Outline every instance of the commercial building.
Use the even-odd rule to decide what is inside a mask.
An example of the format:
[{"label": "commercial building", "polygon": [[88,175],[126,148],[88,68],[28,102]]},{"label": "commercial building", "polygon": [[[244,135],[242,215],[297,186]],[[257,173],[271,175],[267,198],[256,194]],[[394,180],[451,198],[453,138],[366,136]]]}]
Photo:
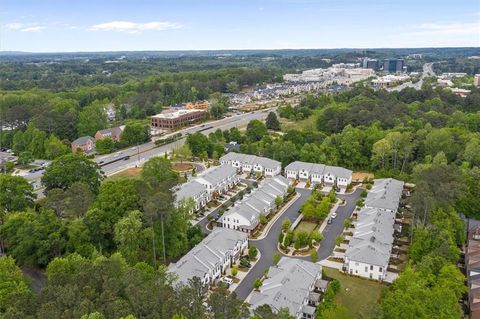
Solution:
[{"label": "commercial building", "polygon": [[278,161],[263,157],[253,155],[245,154],[241,154],[234,152],[230,152],[223,156],[219,159],[220,163],[224,165],[229,165],[236,168],[244,173],[255,173],[259,172],[263,175],[267,177],[272,177],[281,174],[281,163]]},{"label": "commercial building", "polygon": [[184,104],[184,106],[186,109],[199,110],[208,110],[208,109],[210,105],[208,101],[197,101],[193,102],[188,102]]},{"label": "commercial building", "polygon": [[233,207],[226,211],[218,221],[217,224],[225,228],[233,229],[248,233],[254,230],[258,225],[260,221],[260,213],[267,217],[276,207],[275,201],[277,197],[284,198],[288,190],[288,182],[283,176],[278,176],[267,179],[249,194],[245,195],[242,200],[235,203]]},{"label": "commercial building", "polygon": [[377,280],[385,280],[394,240],[395,225],[395,217],[399,204],[403,189],[404,182],[389,178],[389,179],[376,179],[372,188],[369,192],[365,200],[365,204],[360,211],[357,219],[354,223],[355,229],[345,253],[345,261],[343,269],[350,274]]},{"label": "commercial building", "polygon": [[389,74],[382,77],[380,77],[371,81],[372,86],[376,88],[384,88],[388,87],[395,86],[405,81],[411,80],[409,75],[397,75]]},{"label": "commercial building", "polygon": [[404,60],[402,59],[385,59],[383,65],[383,71],[386,72],[391,73],[395,73],[404,72],[405,67]]},{"label": "commercial building", "polygon": [[238,260],[248,246],[248,239],[246,234],[234,230],[221,228],[216,228],[205,238],[178,261],[169,265],[168,271],[176,275],[180,284],[188,284],[188,280],[194,277],[198,277],[205,286],[214,282],[214,280],[222,276],[231,265]]},{"label": "commercial building", "polygon": [[480,87],[480,74],[475,74],[474,77],[474,86],[479,87]]},{"label": "commercial building", "polygon": [[373,71],[378,71],[380,67],[379,61],[377,59],[373,59],[365,58],[363,61],[363,68],[370,69],[375,70]]},{"label": "commercial building", "polygon": [[195,122],[199,121],[204,118],[205,114],[205,110],[189,109],[179,109],[177,110],[171,109],[158,114],[151,117],[151,126],[155,128],[167,129],[171,130],[188,125]]},{"label": "commercial building", "polygon": [[327,287],[328,282],[322,279],[322,266],[309,261],[287,257],[282,257],[276,266],[271,266],[268,271],[268,277],[263,282],[263,284],[258,291],[253,291],[247,299],[252,311],[260,306],[265,304],[269,305],[273,312],[277,312],[286,307],[291,316],[308,319],[315,318],[316,307],[319,303]]}]

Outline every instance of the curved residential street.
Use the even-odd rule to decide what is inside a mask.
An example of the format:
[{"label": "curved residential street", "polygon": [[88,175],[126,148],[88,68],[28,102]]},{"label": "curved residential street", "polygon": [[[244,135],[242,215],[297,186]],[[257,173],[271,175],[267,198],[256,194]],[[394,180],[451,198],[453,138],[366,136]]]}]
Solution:
[{"label": "curved residential street", "polygon": [[[264,270],[272,265],[272,260],[273,256],[277,250],[278,237],[280,233],[282,221],[287,218],[293,222],[298,216],[299,209],[308,198],[310,196],[311,190],[300,188],[295,189],[301,195],[297,199],[288,209],[284,211],[283,215],[277,219],[270,229],[267,236],[260,240],[251,240],[250,245],[256,246],[259,250],[261,254],[260,260],[257,263],[249,272],[236,289],[235,292],[239,298],[246,299],[252,290],[253,284],[257,277],[262,277]],[[343,229],[343,221],[350,216],[355,208],[355,203],[360,197],[361,188],[350,194],[337,195],[338,197],[346,200],[346,205],[337,207],[337,216],[331,224],[327,225],[322,234],[324,237],[318,250],[320,260],[324,259],[330,256],[335,246],[335,240],[338,235],[342,233]],[[292,257],[297,258],[310,259],[309,255],[302,257]]]}]

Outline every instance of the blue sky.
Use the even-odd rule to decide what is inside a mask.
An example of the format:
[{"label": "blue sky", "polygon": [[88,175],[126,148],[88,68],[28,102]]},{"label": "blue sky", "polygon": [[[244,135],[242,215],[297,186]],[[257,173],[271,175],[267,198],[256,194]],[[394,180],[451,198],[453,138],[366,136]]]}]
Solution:
[{"label": "blue sky", "polygon": [[1,0],[0,11],[0,51],[58,52],[77,51],[241,49],[324,48],[425,47],[460,46],[480,46],[480,0],[163,0]]}]

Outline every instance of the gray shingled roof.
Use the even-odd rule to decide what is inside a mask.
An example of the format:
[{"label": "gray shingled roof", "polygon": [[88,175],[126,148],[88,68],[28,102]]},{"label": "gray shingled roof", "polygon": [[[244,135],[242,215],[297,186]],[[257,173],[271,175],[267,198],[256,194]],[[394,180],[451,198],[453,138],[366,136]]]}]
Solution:
[{"label": "gray shingled roof", "polygon": [[247,154],[241,154],[234,152],[230,152],[220,158],[220,162],[225,161],[234,161],[232,160],[238,161],[243,164],[245,163],[252,164],[259,164],[266,168],[275,168],[281,165],[281,163],[275,160],[270,159],[265,157],[261,157],[253,155]]},{"label": "gray shingled roof", "polygon": [[76,145],[82,145],[86,144],[89,140],[95,143],[95,139],[93,137],[87,136],[82,136],[73,141],[71,144]]},{"label": "gray shingled roof", "polygon": [[192,198],[205,192],[206,190],[205,186],[198,182],[194,180],[192,180],[181,185],[180,189],[176,192],[176,200],[179,201],[183,199],[190,198]]},{"label": "gray shingled roof", "polygon": [[330,173],[336,177],[349,179],[352,175],[352,171],[342,167],[332,166],[327,166],[323,164],[312,163],[297,161],[295,161],[286,166],[284,170],[294,171],[298,171],[303,170],[307,171],[311,174],[326,174]]},{"label": "gray shingled roof", "polygon": [[329,173],[332,175],[333,175],[338,178],[342,178],[347,179],[351,178],[352,174],[352,171],[342,167],[332,166],[325,166],[324,173],[325,174]]},{"label": "gray shingled roof", "polygon": [[321,266],[308,261],[286,257],[282,257],[277,266],[271,266],[268,273],[269,278],[265,279],[259,291],[253,291],[250,297],[249,303],[251,304],[251,308],[254,309],[264,304],[268,304],[274,311],[278,311],[282,308],[288,308],[290,314],[294,316],[306,309],[303,303],[305,298],[309,297],[309,288],[321,274]]},{"label": "gray shingled roof", "polygon": [[175,273],[178,277],[179,282],[187,284],[188,280],[196,276],[202,279],[204,278],[205,274],[214,269],[216,265],[220,263],[225,256],[226,252],[233,249],[238,242],[247,239],[247,234],[234,230],[222,228],[216,228],[200,243],[193,248],[176,263],[171,263],[168,268],[169,272]]},{"label": "gray shingled roof", "polygon": [[237,174],[237,169],[229,165],[221,165],[209,169],[207,170],[202,174],[197,177],[202,178],[210,183],[214,185],[218,183],[223,181],[226,177]]},{"label": "gray shingled roof", "polygon": [[385,179],[378,179],[374,180],[373,188],[369,191],[365,201],[365,206],[372,207],[382,208],[387,209],[394,211],[398,209],[400,198],[401,197],[404,183],[403,181],[399,181],[391,178]]}]

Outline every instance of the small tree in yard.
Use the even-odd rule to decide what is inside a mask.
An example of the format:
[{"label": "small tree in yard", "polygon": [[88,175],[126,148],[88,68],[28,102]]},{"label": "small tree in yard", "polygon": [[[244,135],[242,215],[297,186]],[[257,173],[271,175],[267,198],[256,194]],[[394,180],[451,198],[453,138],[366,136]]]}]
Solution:
[{"label": "small tree in yard", "polygon": [[318,243],[319,242],[323,240],[323,236],[319,231],[315,230],[311,233],[311,239],[316,242]]},{"label": "small tree in yard", "polygon": [[272,130],[279,131],[280,129],[280,123],[275,113],[274,112],[270,112],[267,117],[266,120],[266,126],[267,128]]},{"label": "small tree in yard", "polygon": [[275,204],[277,208],[277,209],[282,205],[283,201],[282,197],[278,196],[275,199]]},{"label": "small tree in yard", "polygon": [[294,191],[295,190],[293,186],[289,185],[291,186],[288,186],[287,192],[290,194],[292,194]]},{"label": "small tree in yard", "polygon": [[346,228],[350,228],[352,224],[352,222],[351,218],[346,218],[343,223],[345,229]]},{"label": "small tree in yard", "polygon": [[258,182],[254,181],[252,184],[254,188],[258,188]]},{"label": "small tree in yard", "polygon": [[360,207],[363,206],[364,203],[362,199],[358,199],[356,202],[356,206]]},{"label": "small tree in yard", "polygon": [[260,213],[259,216],[259,220],[262,225],[263,225],[267,224],[267,220],[266,216],[262,213]]},{"label": "small tree in yard", "polygon": [[236,275],[237,277],[238,271],[237,267],[233,267],[231,270],[231,274],[233,278],[234,277],[235,279]]},{"label": "small tree in yard", "polygon": [[275,266],[277,266],[281,258],[281,254],[279,252],[275,252],[272,259],[272,264]]},{"label": "small tree in yard", "polygon": [[262,177],[262,173],[258,171],[255,173],[255,176],[257,180],[261,178]]},{"label": "small tree in yard", "polygon": [[265,278],[268,278],[269,268],[265,268],[263,271],[263,274]]},{"label": "small tree in yard", "polygon": [[317,261],[319,256],[318,257],[318,252],[316,250],[312,250],[311,254],[310,255],[311,260],[312,262],[316,262]]},{"label": "small tree in yard", "polygon": [[360,195],[363,199],[364,198],[367,197],[367,193],[368,194],[366,190],[363,190]]},{"label": "small tree in yard", "polygon": [[248,251],[248,255],[251,259],[255,258],[258,254],[258,249],[254,246],[253,245],[249,247]]},{"label": "small tree in yard", "polygon": [[291,225],[291,221],[289,219],[285,218],[282,222],[282,230],[286,231],[287,230],[289,229]]},{"label": "small tree in yard", "polygon": [[263,284],[260,278],[256,278],[253,286],[254,289],[258,290],[262,285]]},{"label": "small tree in yard", "polygon": [[335,242],[338,247],[343,241],[343,237],[340,235],[336,237]]}]

